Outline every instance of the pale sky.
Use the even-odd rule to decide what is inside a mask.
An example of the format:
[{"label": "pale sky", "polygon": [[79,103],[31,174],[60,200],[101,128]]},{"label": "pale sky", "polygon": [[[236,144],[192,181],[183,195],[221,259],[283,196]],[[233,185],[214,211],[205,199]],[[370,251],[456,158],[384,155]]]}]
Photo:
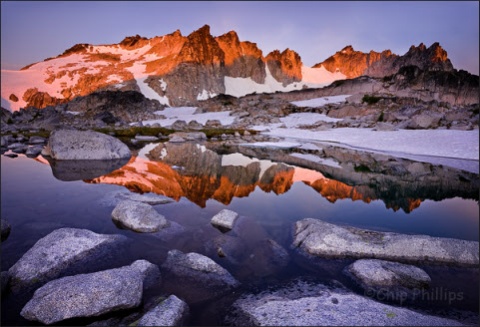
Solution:
[{"label": "pale sky", "polygon": [[331,2],[307,1],[251,2],[247,1],[231,2],[204,1],[196,2],[169,1],[153,2],[129,1],[105,2],[41,1],[37,2],[1,1],[1,69],[16,69],[60,54],[65,50],[78,43],[101,44],[119,43],[124,37],[138,34],[148,38],[168,34],[178,29],[186,36],[206,24],[210,25],[212,36],[219,36],[233,29],[237,32],[241,41],[255,42],[265,55],[276,49],[282,51],[287,48],[294,50],[300,55],[304,64],[310,67],[324,60],[347,45],[352,45],[354,49],[366,52],[374,50],[379,52],[388,49],[399,55],[406,53],[411,45],[419,45],[422,41],[427,47],[437,41],[446,51],[455,68],[465,70],[478,75],[479,71],[479,5],[478,1],[396,2],[357,2],[339,1]]}]

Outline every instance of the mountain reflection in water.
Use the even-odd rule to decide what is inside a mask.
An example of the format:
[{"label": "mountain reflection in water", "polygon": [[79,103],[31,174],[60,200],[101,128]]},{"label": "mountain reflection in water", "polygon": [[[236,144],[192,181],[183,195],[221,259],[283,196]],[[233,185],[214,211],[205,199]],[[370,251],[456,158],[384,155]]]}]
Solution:
[{"label": "mountain reflection in water", "polygon": [[[343,168],[322,167],[331,176],[339,175],[339,179],[329,178],[317,170],[299,167],[295,165],[254,158],[237,152],[220,154],[207,148],[203,145],[190,143],[177,144],[167,143],[146,146],[137,156],[133,156],[126,165],[105,175],[84,180],[89,183],[103,183],[121,185],[132,191],[140,193],[151,192],[167,196],[177,200],[184,197],[203,208],[209,199],[213,199],[226,205],[230,204],[234,197],[247,197],[258,187],[266,193],[272,192],[278,195],[288,192],[294,183],[301,182],[309,186],[330,202],[333,203],[340,199],[360,200],[366,203],[376,200],[382,200],[387,207],[396,211],[400,209],[407,213],[419,207],[424,199],[440,200],[450,197],[460,196],[465,198],[478,200],[478,178],[472,182],[475,175],[464,177],[465,173],[450,169],[442,170],[443,176],[437,176],[439,171],[432,171],[431,176],[425,173],[419,178],[408,175],[397,176],[385,174],[361,173]],[[272,151],[274,159],[294,158],[286,154],[280,155]],[[237,147],[231,151],[242,151]],[[305,165],[300,159],[295,160]]]}]

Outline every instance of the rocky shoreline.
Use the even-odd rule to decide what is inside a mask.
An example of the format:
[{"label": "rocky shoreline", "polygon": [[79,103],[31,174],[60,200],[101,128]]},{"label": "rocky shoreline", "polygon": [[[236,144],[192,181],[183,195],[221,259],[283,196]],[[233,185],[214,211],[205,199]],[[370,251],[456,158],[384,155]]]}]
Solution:
[{"label": "rocky shoreline", "polygon": [[[185,253],[175,249],[170,250],[163,264],[158,266],[145,260],[138,260],[126,266],[90,271],[88,262],[104,260],[106,253],[113,255],[112,250],[121,251],[128,245],[128,238],[121,235],[100,235],[84,229],[66,228],[57,229],[41,239],[8,270],[2,273],[2,293],[30,294],[21,312],[22,316],[28,320],[50,324],[77,318],[87,319],[93,325],[107,324],[149,326],[153,325],[178,326],[188,321],[190,306],[227,295],[237,294],[223,321],[231,325],[420,325],[470,325],[473,314],[462,320],[454,320],[414,310],[415,297],[429,290],[431,279],[427,272],[411,264],[434,265],[446,265],[456,267],[479,267],[479,242],[440,238],[434,238],[423,235],[405,235],[333,225],[317,219],[306,218],[291,225],[292,244],[290,254],[273,240],[266,239],[261,247],[268,250],[273,266],[283,267],[291,255],[305,257],[314,256],[325,259],[350,258],[355,260],[343,268],[344,275],[363,288],[364,296],[334,280],[329,283],[307,282],[294,277],[291,282],[274,290],[251,294],[230,272],[208,257],[195,252]],[[172,232],[182,232],[171,228],[172,223],[151,205],[166,202],[162,197],[133,196],[129,199],[120,200],[113,211],[111,219],[138,233],[155,234],[162,238]],[[77,130],[66,130],[51,134],[47,146],[49,153],[61,157],[66,153],[82,156],[83,146]],[[214,215],[211,221],[212,227],[236,233],[246,219],[228,210]],[[242,246],[241,233],[236,236],[225,234],[222,241],[212,243],[212,250],[219,255],[233,259]],[[175,294],[156,294],[157,301],[149,302],[142,296],[149,288],[163,283],[183,284]],[[93,139],[111,158],[124,153],[124,149],[113,142],[105,142],[110,136],[89,131],[95,135]],[[9,230],[8,222],[2,220],[2,239],[7,239]],[[381,294],[390,296],[394,301],[386,302],[373,300],[382,298]],[[104,319],[115,312],[117,317]],[[375,292],[370,296],[365,296],[368,292]]]},{"label": "rocky shoreline", "polygon": [[[414,235],[396,234],[337,225],[305,217],[289,227],[292,242],[288,249],[262,234],[253,255],[269,259],[264,263],[266,271],[280,271],[292,260],[348,260],[340,264],[343,276],[358,288],[343,285],[339,280],[306,282],[297,276],[273,290],[254,291],[206,255],[171,248],[162,264],[157,265],[145,260],[138,260],[119,267],[113,263],[131,241],[126,236],[97,234],[87,229],[65,228],[57,229],[41,239],[8,270],[2,272],[2,294],[22,294],[26,299],[20,315],[29,321],[51,324],[79,319],[93,325],[177,326],[187,324],[192,307],[213,300],[228,298],[222,323],[233,325],[474,325],[479,313],[466,313],[466,318],[456,319],[451,315],[430,314],[415,307],[418,296],[429,290],[431,278],[420,266],[447,266],[470,271],[479,265],[479,242]],[[164,108],[136,93],[127,104],[139,110],[124,110],[116,92],[101,92],[69,103],[43,109],[28,108],[12,114],[2,109],[2,153],[12,157],[20,153],[33,158],[41,154],[48,158],[55,176],[61,180],[92,179],[123,166],[144,142],[169,141],[152,148],[149,154],[194,171],[215,168],[208,163],[221,160],[213,150],[249,155],[321,169],[337,179],[366,188],[369,198],[380,198],[393,207],[411,210],[412,204],[398,203],[397,197],[384,192],[386,185],[407,195],[436,188],[439,200],[453,189],[474,198],[478,192],[478,174],[444,167],[440,173],[429,164],[348,149],[331,148],[296,150],[298,154],[334,158],[337,166],[309,163],[292,155],[292,151],[251,149],[243,143],[273,140],[252,129],[255,125],[281,123],[280,118],[299,112],[317,113],[343,120],[303,125],[303,130],[324,130],[344,127],[369,128],[385,131],[400,129],[444,129],[467,130],[478,129],[478,105],[461,106],[376,94],[369,97],[353,95],[345,102],[316,107],[293,105],[285,99],[296,95],[252,95],[241,98],[222,96],[198,103],[197,113],[228,111],[235,117],[231,125],[212,120],[203,123],[177,120],[169,126],[144,126],[138,121],[159,118],[154,112]],[[157,205],[168,202],[168,198],[133,195],[117,199],[110,217],[115,224],[132,231],[162,239],[174,238],[186,229],[159,213]],[[224,233],[205,245],[206,252],[225,259],[233,266],[251,265],[242,252],[248,241],[242,237],[242,224],[251,224],[246,218],[227,210],[212,216],[211,225]],[[91,97],[113,101],[114,111],[103,106],[87,106]],[[154,293],[164,283],[175,283],[176,293]],[[8,241],[11,226],[2,217],[2,241]],[[89,263],[105,261],[103,266],[90,267]],[[188,163],[182,155],[186,151],[192,153]],[[394,301],[381,301],[388,295]],[[206,140],[215,141],[205,147]],[[77,126],[77,130],[64,126]]]}]

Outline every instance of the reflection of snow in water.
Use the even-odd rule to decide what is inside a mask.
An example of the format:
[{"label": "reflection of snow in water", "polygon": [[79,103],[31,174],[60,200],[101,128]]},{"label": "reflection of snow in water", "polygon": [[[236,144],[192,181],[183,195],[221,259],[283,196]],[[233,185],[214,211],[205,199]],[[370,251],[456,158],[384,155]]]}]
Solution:
[{"label": "reflection of snow in water", "polygon": [[[284,141],[278,142],[278,146],[282,147],[286,144],[292,145],[296,142],[314,141],[324,143],[331,143],[337,146],[351,148],[363,151],[386,154],[397,157],[443,165],[476,173],[479,173],[479,130],[464,131],[454,130],[409,130],[387,131],[375,131],[365,128],[338,128],[321,131],[316,131],[293,128],[279,128],[274,124],[263,127],[267,130],[262,133],[275,137],[281,137]],[[252,143],[251,146],[259,145],[259,143]]]}]

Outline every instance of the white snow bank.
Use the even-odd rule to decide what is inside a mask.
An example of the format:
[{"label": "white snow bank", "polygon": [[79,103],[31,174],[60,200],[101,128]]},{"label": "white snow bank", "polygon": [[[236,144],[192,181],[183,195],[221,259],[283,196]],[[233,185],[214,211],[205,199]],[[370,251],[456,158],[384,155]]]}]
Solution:
[{"label": "white snow bank", "polygon": [[301,144],[300,143],[292,142],[256,142],[254,143],[242,143],[238,145],[253,147],[272,148],[295,148],[301,146]]},{"label": "white snow bank", "polygon": [[307,100],[297,101],[291,102],[293,105],[301,107],[319,107],[332,103],[341,103],[346,101],[346,98],[350,96],[351,95],[338,95],[336,96],[332,96],[316,98]]},{"label": "white snow bank", "polygon": [[465,159],[479,159],[479,130],[468,131],[448,130],[409,130],[387,131],[372,131],[372,129],[348,128],[340,128],[323,131],[314,131],[299,129],[283,129],[277,128],[265,133],[269,135],[328,142],[343,143],[357,148],[383,151],[391,153],[399,153],[423,155]]},{"label": "white snow bank", "polygon": [[343,119],[332,118],[327,116],[323,114],[313,113],[295,113],[279,119],[288,128],[296,127],[302,125],[312,125],[320,121],[327,122],[335,122],[340,121]]},{"label": "white snow bank", "polygon": [[147,160],[150,160],[146,157],[146,153],[147,154],[156,147],[158,146],[158,143],[149,143],[144,146],[144,147],[139,150],[137,157]]},{"label": "white snow bank", "polygon": [[323,68],[311,68],[302,66],[302,80],[298,82],[294,82],[284,86],[273,77],[267,65],[265,66],[266,76],[264,83],[260,84],[254,81],[250,78],[235,78],[227,76],[224,78],[225,94],[231,95],[237,97],[241,97],[255,92],[258,93],[273,93],[277,91],[286,92],[303,89],[306,86],[310,88],[318,88],[326,86],[332,83],[333,81],[346,78],[346,76],[340,73],[333,73],[329,72]]},{"label": "white snow bank", "polygon": [[341,167],[338,162],[330,158],[321,158],[315,155],[311,154],[294,153],[290,155],[290,156],[302,159],[332,167],[337,168],[341,168]]},{"label": "white snow bank", "polygon": [[346,128],[340,128],[323,131],[314,131],[299,129],[272,128],[271,130],[263,133],[272,136],[299,140],[307,140],[330,143],[334,143],[338,146],[344,146],[366,151],[385,153],[393,156],[437,164],[442,164],[452,167],[478,173],[479,167],[479,130],[466,131],[450,130],[409,130],[387,131],[372,131],[372,129]]},{"label": "white snow bank", "polygon": [[347,78],[346,75],[339,72],[332,73],[327,70],[322,66],[319,68],[313,68],[305,66],[302,66],[302,83],[307,86],[313,88],[317,88],[322,87],[328,85],[337,80],[342,80]]},{"label": "white snow bank", "polygon": [[197,107],[170,107],[160,111],[156,111],[155,114],[162,115],[166,117],[166,119],[147,120],[142,122],[144,126],[151,125],[157,123],[163,127],[172,125],[175,121],[179,120],[183,120],[187,123],[194,120],[201,124],[205,124],[209,120],[219,120],[222,125],[229,125],[233,123],[236,117],[230,115],[230,112],[226,111],[222,112],[212,112],[195,114]]}]

